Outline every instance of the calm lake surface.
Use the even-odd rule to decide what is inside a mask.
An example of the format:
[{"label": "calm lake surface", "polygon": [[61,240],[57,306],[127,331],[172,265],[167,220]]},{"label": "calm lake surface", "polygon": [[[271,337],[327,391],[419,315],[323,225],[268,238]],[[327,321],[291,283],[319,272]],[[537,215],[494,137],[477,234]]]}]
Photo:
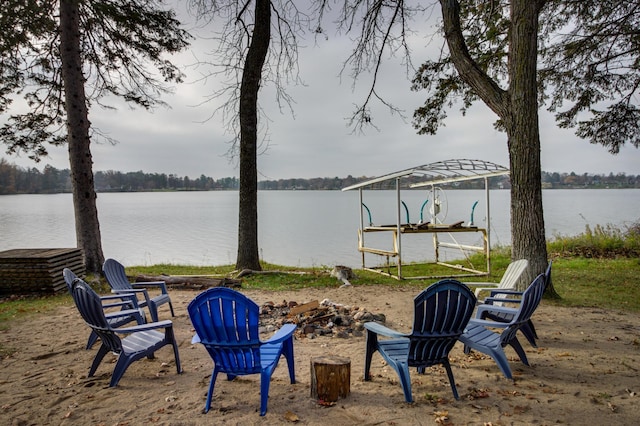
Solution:
[{"label": "calm lake surface", "polygon": [[[235,264],[237,250],[238,192],[206,192],[130,193],[98,193],[98,205],[104,255],[117,259],[127,266],[166,263],[201,265]],[[341,264],[357,268],[361,266],[361,255],[357,250],[357,232],[360,221],[358,191],[260,191],[258,197],[260,256],[264,261],[291,266],[320,267]],[[72,194],[49,195],[14,195],[0,196],[0,251],[15,248],[76,247]],[[623,229],[640,219],[640,189],[602,190],[544,190],[543,195],[546,237],[582,234],[587,226],[612,224]],[[473,217],[477,226],[486,227],[486,204],[484,190],[446,190],[447,215],[444,222],[469,221],[473,203],[479,201]],[[509,190],[492,190],[490,195],[491,233],[491,246],[510,245]],[[371,221],[377,225],[395,223],[395,191],[366,191],[363,200],[371,212]],[[405,236],[402,241],[403,261],[418,261],[429,259],[433,252],[430,234]],[[418,222],[426,191],[404,191],[402,195],[412,223]],[[478,244],[481,240],[478,233],[456,234],[459,243]],[[379,235],[381,248],[390,247],[391,235]],[[451,253],[444,256],[455,259],[459,254]],[[402,216],[404,223],[406,215],[403,209]]]}]

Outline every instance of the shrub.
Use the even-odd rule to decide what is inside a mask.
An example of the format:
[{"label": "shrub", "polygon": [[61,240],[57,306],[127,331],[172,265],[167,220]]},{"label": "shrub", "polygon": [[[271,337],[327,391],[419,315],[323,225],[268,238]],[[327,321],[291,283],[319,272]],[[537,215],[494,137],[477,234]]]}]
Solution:
[{"label": "shrub", "polygon": [[584,233],[579,235],[570,237],[559,235],[555,235],[548,245],[549,251],[558,256],[568,257],[575,256],[589,258],[640,257],[640,222],[635,222],[624,230],[610,224],[606,225],[597,225],[592,229],[588,224]]}]

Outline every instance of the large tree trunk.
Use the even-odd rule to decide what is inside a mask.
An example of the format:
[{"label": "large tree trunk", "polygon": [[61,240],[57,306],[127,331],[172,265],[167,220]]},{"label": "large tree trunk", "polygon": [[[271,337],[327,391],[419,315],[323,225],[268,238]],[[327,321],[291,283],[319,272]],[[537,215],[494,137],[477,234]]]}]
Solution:
[{"label": "large tree trunk", "polygon": [[75,0],[60,0],[60,42],[62,70],[67,118],[67,137],[73,193],[77,246],[83,250],[86,270],[93,273],[100,273],[104,259],[101,244],[101,239],[96,202],[90,145],[88,112],[85,94],[80,45],[79,14],[79,2]]},{"label": "large tree trunk", "polygon": [[270,38],[270,19],[271,13],[269,0],[256,0],[255,11],[255,25],[245,63],[240,90],[240,104],[239,108],[240,130],[240,172],[238,249],[236,265],[237,270],[247,269],[261,270],[258,245],[257,181],[257,175],[258,113],[257,104],[263,65],[269,48]]},{"label": "large tree trunk", "polygon": [[544,0],[515,0],[511,2],[511,22],[509,60],[509,89],[505,91],[480,68],[470,55],[465,42],[460,23],[459,10],[460,6],[458,0],[440,0],[442,10],[445,35],[454,65],[463,80],[472,87],[478,95],[504,122],[507,132],[511,181],[511,234],[513,259],[524,258],[529,260],[530,266],[519,284],[519,288],[523,289],[539,274],[546,270],[547,258],[541,186],[540,146],[536,78],[538,18]]},{"label": "large tree trunk", "polygon": [[510,165],[511,195],[512,259],[524,258],[529,260],[529,266],[520,283],[521,288],[525,287],[540,273],[544,272],[547,266],[547,256],[541,185],[540,143],[537,94],[537,47],[539,6],[537,1],[521,0],[511,2],[510,58],[509,67],[510,84],[509,91],[510,114],[503,118],[507,130]]}]

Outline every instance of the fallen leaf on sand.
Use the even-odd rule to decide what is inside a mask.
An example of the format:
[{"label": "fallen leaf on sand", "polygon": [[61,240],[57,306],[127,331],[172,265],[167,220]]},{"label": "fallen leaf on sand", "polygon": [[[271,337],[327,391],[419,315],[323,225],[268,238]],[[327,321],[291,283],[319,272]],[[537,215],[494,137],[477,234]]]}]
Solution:
[{"label": "fallen leaf on sand", "polygon": [[449,415],[448,411],[436,411],[437,412],[434,412],[435,417],[434,421],[438,424],[444,424],[448,422],[448,415]]},{"label": "fallen leaf on sand", "polygon": [[285,420],[286,420],[290,422],[297,422],[299,421],[299,417],[294,413],[290,411],[287,411],[284,415]]}]

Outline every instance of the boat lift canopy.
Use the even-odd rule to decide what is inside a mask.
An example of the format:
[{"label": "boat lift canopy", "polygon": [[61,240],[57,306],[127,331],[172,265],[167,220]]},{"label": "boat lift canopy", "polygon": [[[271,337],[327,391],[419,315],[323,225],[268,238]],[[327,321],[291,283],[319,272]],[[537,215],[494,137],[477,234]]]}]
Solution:
[{"label": "boat lift canopy", "polygon": [[[485,275],[490,274],[490,225],[489,178],[510,174],[508,169],[495,163],[479,160],[456,159],[436,162],[399,171],[371,179],[343,188],[342,191],[359,190],[360,221],[358,250],[362,253],[362,268],[400,279],[411,278],[417,279],[445,277]],[[401,189],[409,189],[430,186],[434,192],[437,185],[447,184],[477,179],[484,180],[486,200],[486,229],[476,227],[473,223],[465,225],[461,222],[450,224],[438,223],[434,213],[431,222],[413,224],[409,223],[401,224],[401,210],[404,204],[400,198]],[[434,247],[436,255],[435,263],[457,269],[459,273],[435,276],[406,277],[402,275],[402,234],[427,233],[433,235]],[[396,189],[396,225],[365,226],[363,207],[363,189],[391,189]],[[486,271],[439,261],[439,247],[455,248],[464,251],[484,252],[486,259]],[[451,233],[480,232],[483,236],[483,246],[469,246],[439,241],[438,234]],[[393,249],[385,250],[366,246],[364,235],[369,232],[385,232],[393,232]],[[365,264],[365,252],[386,257],[387,261],[384,267],[368,268]],[[391,273],[390,258],[395,258],[397,269],[397,275]]]}]

